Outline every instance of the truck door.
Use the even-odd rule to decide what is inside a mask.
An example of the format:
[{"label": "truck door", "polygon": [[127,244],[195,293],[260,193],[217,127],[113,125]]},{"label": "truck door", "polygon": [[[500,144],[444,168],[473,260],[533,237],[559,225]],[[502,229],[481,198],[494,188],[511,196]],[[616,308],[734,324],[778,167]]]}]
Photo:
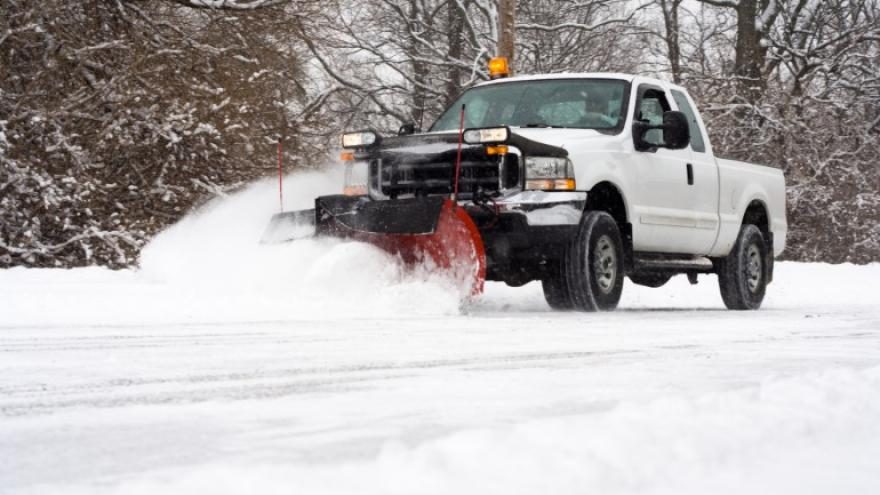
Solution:
[{"label": "truck door", "polygon": [[716,241],[719,227],[719,173],[717,163],[713,155],[707,147],[707,141],[703,132],[694,106],[684,91],[673,88],[669,91],[679,110],[687,116],[691,138],[690,146],[691,156],[687,173],[689,186],[688,197],[689,201],[688,206],[694,218],[696,229],[693,238],[695,253],[708,254]]},{"label": "truck door", "polygon": [[[636,182],[638,191],[631,217],[633,222],[634,250],[643,251],[697,254],[701,252],[703,240],[699,234],[693,207],[694,187],[688,184],[688,166],[691,162],[691,149],[676,150],[660,147],[663,143],[662,130],[650,130],[645,137],[647,141],[659,146],[648,151],[636,151],[633,159],[638,175]],[[664,111],[673,110],[667,92],[657,85],[643,83],[638,86],[634,108],[634,120],[640,120],[653,125],[662,125]]]}]

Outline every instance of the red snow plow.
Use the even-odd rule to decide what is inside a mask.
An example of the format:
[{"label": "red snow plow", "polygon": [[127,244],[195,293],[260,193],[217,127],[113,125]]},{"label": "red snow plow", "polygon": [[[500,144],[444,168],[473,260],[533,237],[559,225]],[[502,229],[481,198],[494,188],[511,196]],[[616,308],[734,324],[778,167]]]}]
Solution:
[{"label": "red snow plow", "polygon": [[479,230],[465,209],[448,198],[440,197],[409,198],[390,201],[370,201],[358,196],[334,195],[316,198],[316,209],[279,213],[274,216],[264,236],[264,242],[281,242],[314,236],[336,237],[370,243],[398,256],[410,266],[421,264],[447,272],[457,280],[470,285],[472,294],[480,294],[486,275],[486,254]]}]

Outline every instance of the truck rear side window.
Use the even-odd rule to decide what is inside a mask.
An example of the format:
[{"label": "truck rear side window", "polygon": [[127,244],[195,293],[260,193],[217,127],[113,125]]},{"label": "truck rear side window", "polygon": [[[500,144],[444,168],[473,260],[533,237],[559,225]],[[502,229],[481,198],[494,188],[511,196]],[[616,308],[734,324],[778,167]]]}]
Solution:
[{"label": "truck rear side window", "polygon": [[700,128],[696,118],[696,115],[685,94],[677,90],[672,90],[671,93],[679,108],[686,116],[688,121],[691,138],[691,147],[694,152],[706,152],[705,143]]}]

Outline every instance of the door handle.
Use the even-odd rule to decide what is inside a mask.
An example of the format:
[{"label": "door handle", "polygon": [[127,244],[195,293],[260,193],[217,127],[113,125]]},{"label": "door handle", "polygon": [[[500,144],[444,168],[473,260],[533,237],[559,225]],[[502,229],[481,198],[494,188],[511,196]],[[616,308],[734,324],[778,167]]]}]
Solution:
[{"label": "door handle", "polygon": [[687,175],[687,179],[688,185],[693,185],[694,183],[693,167],[691,163],[687,163],[686,167]]}]

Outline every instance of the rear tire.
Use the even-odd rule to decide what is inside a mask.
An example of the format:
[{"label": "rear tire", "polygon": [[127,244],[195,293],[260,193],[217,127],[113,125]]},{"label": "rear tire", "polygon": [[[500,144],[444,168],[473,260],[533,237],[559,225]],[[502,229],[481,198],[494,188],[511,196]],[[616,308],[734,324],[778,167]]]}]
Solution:
[{"label": "rear tire", "polygon": [[760,229],[754,225],[748,224],[742,226],[736,241],[729,255],[718,260],[717,270],[721,295],[726,307],[732,310],[755,310],[760,308],[766,291],[768,276],[768,254],[766,242]]},{"label": "rear tire", "polygon": [[617,224],[610,214],[600,211],[590,211],[583,215],[577,233],[566,251],[562,267],[573,308],[582,311],[610,311],[616,308],[621,296],[625,274],[623,242]]}]

